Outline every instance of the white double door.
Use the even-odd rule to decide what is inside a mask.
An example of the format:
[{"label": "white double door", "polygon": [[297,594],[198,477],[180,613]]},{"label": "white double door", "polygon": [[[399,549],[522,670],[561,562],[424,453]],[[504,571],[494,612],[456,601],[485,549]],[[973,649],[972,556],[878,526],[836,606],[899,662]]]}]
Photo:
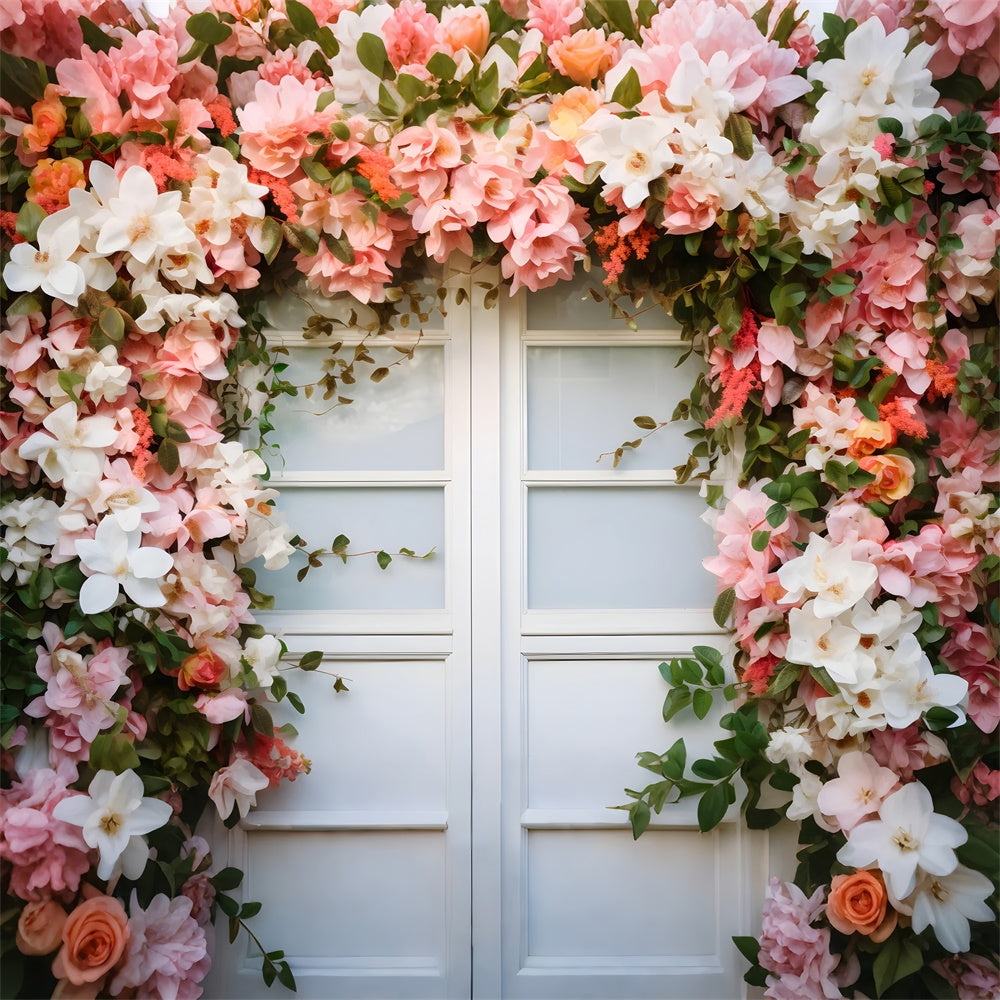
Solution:
[{"label": "white double door", "polygon": [[[721,639],[711,619],[712,585],[699,563],[712,544],[697,488],[676,485],[669,469],[686,458],[685,427],[664,427],[614,468],[601,454],[638,435],[634,416],[667,417],[692,380],[691,364],[674,368],[684,349],[661,318],[633,334],[574,286],[483,306],[481,289],[466,280],[471,295],[430,319],[416,353],[376,386],[361,378],[349,391],[355,402],[332,409],[318,398],[287,400],[274,416],[284,459],[273,468],[284,512],[312,549],[346,533],[354,550],[434,552],[426,561],[396,556],[384,572],[371,555],[331,561],[296,584],[295,568],[260,576],[259,587],[276,593],[278,610],[260,618],[283,635],[293,654],[322,649],[322,671],[286,675],[308,706],[304,718],[281,710],[301,731],[296,744],[312,761],[312,774],[259,797],[259,807],[220,844],[220,856],[246,870],[245,897],[265,904],[253,926],[266,947],[286,951],[302,997],[454,1000],[737,997],[743,990],[731,934],[751,932],[764,875],[762,849],[731,821],[702,836],[687,806],[670,808],[634,843],[623,812],[609,809],[645,780],[633,759],[637,750],[664,750],[681,734],[703,749],[709,741],[693,723],[662,723],[660,660]],[[207,997],[270,996],[246,937],[227,947],[221,932]],[[329,356],[324,347],[287,333],[291,381],[312,382]],[[390,337],[372,350],[385,365],[401,357]],[[333,673],[346,677],[350,692],[334,693]]]}]

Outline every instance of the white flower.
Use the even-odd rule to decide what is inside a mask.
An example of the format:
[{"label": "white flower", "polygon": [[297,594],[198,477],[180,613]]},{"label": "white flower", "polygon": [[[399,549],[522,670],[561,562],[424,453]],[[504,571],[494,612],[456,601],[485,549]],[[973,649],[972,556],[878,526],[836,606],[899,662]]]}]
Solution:
[{"label": "white flower", "polygon": [[84,842],[100,851],[100,861],[97,873],[100,879],[110,879],[115,866],[128,851],[128,872],[135,872],[141,855],[143,869],[148,858],[148,850],[141,836],[164,825],[172,814],[172,807],[162,800],[143,796],[143,782],[132,769],[116,775],[111,771],[101,770],[95,775],[86,794],[68,797],[59,802],[53,810],[54,818],[81,827]]},{"label": "white flower", "polygon": [[[958,719],[951,725],[961,725],[965,720],[964,712],[958,707],[968,694],[968,682],[961,677],[952,673],[935,674],[930,662],[920,649],[916,636],[908,635],[899,643],[898,652],[900,657],[905,657],[909,667],[898,672],[885,686],[882,693],[883,708],[887,722],[892,728],[903,729],[915,722],[927,711],[935,707],[947,708],[956,713]],[[890,664],[899,657],[889,659]]]},{"label": "white flower", "polygon": [[818,599],[809,601],[801,608],[793,608],[788,616],[789,638],[785,655],[790,662],[825,668],[832,679],[839,684],[853,684],[857,682],[866,664],[870,660],[860,643],[861,636],[856,630],[847,625],[839,618],[830,619],[817,613]]},{"label": "white flower", "polygon": [[107,216],[101,224],[96,244],[97,252],[104,255],[126,250],[137,260],[148,264],[153,256],[187,244],[193,237],[179,211],[182,196],[178,190],[160,194],[151,175],[141,166],[133,165],[123,175],[116,195],[107,200]]},{"label": "white flower", "polygon": [[[649,183],[659,177],[676,162],[669,141],[673,131],[661,116],[644,115],[631,119],[623,119],[613,114],[601,117],[595,131],[581,137],[577,142],[577,149],[586,163],[604,163],[600,175],[607,193],[621,188],[621,200],[627,208],[632,209],[640,205],[649,193]],[[599,121],[595,116],[590,122]]]},{"label": "white flower", "polygon": [[270,688],[274,678],[278,675],[278,666],[282,652],[282,644],[274,635],[266,635],[260,638],[249,638],[245,641],[242,656],[262,688]]},{"label": "white flower", "polygon": [[94,513],[106,513],[116,521],[123,531],[132,532],[139,528],[143,514],[157,512],[160,508],[160,502],[154,494],[140,485],[120,481],[106,479],[101,483],[98,494],[93,503]]},{"label": "white flower", "polygon": [[118,364],[118,357],[115,346],[108,344],[91,361],[89,369],[86,373],[83,388],[94,402],[112,402],[123,396],[128,389],[132,371],[126,366]]},{"label": "white flower", "polygon": [[778,571],[779,581],[787,593],[781,602],[787,604],[797,603],[806,595],[815,595],[813,612],[817,617],[831,618],[853,607],[877,581],[878,570],[872,563],[855,561],[852,557],[850,545],[833,545],[827,538],[813,533],[802,555],[785,563]]},{"label": "white flower", "polygon": [[240,818],[245,818],[251,806],[256,806],[256,793],[267,787],[269,782],[266,776],[254,765],[244,758],[236,758],[232,763],[216,772],[212,779],[209,790],[209,797],[216,806],[221,818],[226,819],[230,816],[234,808],[239,808]]},{"label": "white flower", "polygon": [[914,890],[918,871],[937,876],[948,875],[956,869],[958,862],[954,849],[964,843],[968,836],[963,827],[953,819],[935,813],[930,792],[920,782],[912,782],[886,798],[879,809],[879,819],[863,822],[851,831],[848,841],[837,854],[837,860],[850,867],[863,868],[875,863],[883,872],[892,895],[898,899],[904,899]]},{"label": "white flower", "polygon": [[46,294],[73,306],[77,305],[80,296],[85,291],[87,284],[83,269],[72,259],[80,247],[81,229],[79,219],[71,213],[60,211],[42,220],[37,231],[38,249],[28,243],[17,244],[11,248],[10,259],[3,272],[3,279],[12,291],[34,291],[40,288]]},{"label": "white flower", "polygon": [[139,530],[126,532],[113,517],[105,517],[98,524],[94,539],[80,539],[75,544],[82,566],[92,573],[80,588],[79,605],[84,614],[97,614],[111,608],[117,600],[120,586],[137,605],[149,608],[162,607],[167,601],[161,589],[161,582],[173,566],[173,558],[163,550],[140,546],[141,536]]},{"label": "white flower", "polygon": [[823,786],[822,779],[808,771],[804,771],[799,776],[800,780],[793,789],[791,801],[786,810],[787,819],[794,822],[799,822],[810,816],[814,817],[820,825],[824,825],[817,803],[818,796]]},{"label": "white flower", "polygon": [[337,100],[344,106],[360,105],[373,106],[378,102],[380,78],[363,66],[357,54],[358,43],[362,34],[369,33],[381,36],[383,23],[392,15],[392,7],[388,4],[376,3],[365,8],[360,14],[350,10],[343,11],[338,17],[333,31],[339,46],[339,53],[330,60],[331,78],[337,81]]},{"label": "white flower", "polygon": [[765,755],[770,762],[777,764],[784,761],[794,773],[800,773],[805,762],[813,757],[812,746],[807,736],[808,729],[801,727],[787,726],[771,733]]},{"label": "white flower", "polygon": [[925,875],[920,878],[912,898],[912,929],[918,933],[931,925],[940,944],[951,953],[967,952],[970,947],[970,920],[988,921],[993,919],[993,912],[985,901],[993,893],[993,885],[986,875],[959,864],[948,876]]},{"label": "white flower", "polygon": [[80,418],[77,406],[71,400],[54,410],[42,422],[48,433],[41,431],[35,432],[20,446],[18,453],[23,460],[37,462],[47,477],[55,484],[61,483],[70,497],[85,495],[92,491],[101,478],[105,458],[104,449],[113,444],[118,434],[114,418],[99,415]]},{"label": "white flower", "polygon": [[26,584],[37,567],[44,553],[44,547],[55,545],[59,537],[59,506],[52,501],[38,496],[12,501],[0,509],[0,522],[6,529],[3,533],[3,547],[6,551],[6,556],[0,568],[0,579],[7,580],[16,573],[16,582],[20,585]]}]

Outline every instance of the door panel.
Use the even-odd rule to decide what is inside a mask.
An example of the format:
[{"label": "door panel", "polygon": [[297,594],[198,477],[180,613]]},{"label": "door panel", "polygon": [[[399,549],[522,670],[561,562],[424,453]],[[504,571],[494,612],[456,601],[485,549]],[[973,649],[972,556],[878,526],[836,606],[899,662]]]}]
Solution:
[{"label": "door panel", "polygon": [[[276,592],[276,611],[260,619],[285,635],[292,654],[321,649],[323,672],[287,676],[309,710],[301,720],[283,702],[274,718],[299,726],[298,746],[314,761],[311,776],[259,796],[258,807],[227,836],[229,860],[247,870],[246,896],[265,903],[254,929],[269,947],[285,947],[304,999],[600,1000],[736,997],[743,990],[729,936],[749,928],[764,851],[731,821],[709,836],[698,834],[692,805],[667,809],[634,844],[624,811],[610,809],[640,777],[633,755],[686,737],[692,752],[709,750],[707,730],[691,721],[661,723],[659,660],[721,639],[711,616],[712,586],[699,564],[712,545],[697,487],[677,484],[671,468],[686,459],[685,424],[667,426],[613,467],[598,455],[639,434],[633,416],[668,417],[695,377],[677,333],[647,313],[632,334],[576,285],[484,305],[482,289],[461,278],[470,293],[383,383],[352,387],[353,404],[332,409],[318,397],[281,401],[274,417],[283,457],[274,477],[289,524],[317,548],[345,532],[353,549],[435,549],[429,560],[395,559],[383,573],[370,555],[311,570],[303,583],[295,582],[296,567],[260,576],[259,587]],[[220,952],[206,996],[237,998],[283,995],[263,988],[252,950],[243,939]],[[326,351],[289,332],[290,380],[306,383],[322,374]],[[386,362],[399,356],[390,337],[371,351]],[[334,694],[331,672],[348,678],[349,693]]]}]

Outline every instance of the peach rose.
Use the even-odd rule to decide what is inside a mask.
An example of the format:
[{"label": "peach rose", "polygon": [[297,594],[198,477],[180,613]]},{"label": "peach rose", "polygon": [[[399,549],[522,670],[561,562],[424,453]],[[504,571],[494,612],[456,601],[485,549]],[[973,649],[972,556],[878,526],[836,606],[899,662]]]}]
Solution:
[{"label": "peach rose", "polygon": [[69,205],[69,191],[74,188],[82,188],[86,186],[84,164],[76,157],[66,157],[60,160],[55,160],[47,157],[38,160],[28,179],[27,200],[39,205],[48,214],[53,214]]},{"label": "peach rose", "polygon": [[57,902],[51,898],[27,903],[18,920],[16,939],[16,945],[21,954],[37,956],[47,955],[55,951],[61,942],[63,929],[67,916],[65,909]]},{"label": "peach rose", "polygon": [[489,16],[483,7],[447,7],[442,10],[440,26],[437,33],[439,43],[453,55],[457,55],[463,50],[467,50],[475,57],[482,58],[488,47],[490,28]]},{"label": "peach rose", "polygon": [[893,502],[906,496],[913,490],[915,467],[909,459],[901,456],[887,454],[865,456],[858,460],[858,467],[876,476],[875,480],[864,488],[860,498],[865,502],[879,501]]},{"label": "peach rose", "polygon": [[62,931],[62,947],[53,963],[53,974],[59,979],[66,979],[76,986],[95,982],[106,974],[120,959],[130,936],[125,908],[118,899],[104,895],[97,895],[79,904],[67,918]]},{"label": "peach rose", "polygon": [[195,688],[213,688],[227,672],[227,665],[217,654],[209,650],[201,650],[186,658],[182,663],[177,677],[178,685],[183,692]]},{"label": "peach rose", "polygon": [[872,454],[877,451],[891,447],[896,443],[897,435],[895,428],[887,421],[873,421],[867,418],[863,418],[855,429],[850,432],[851,442],[847,453],[855,459]]},{"label": "peach rose", "polygon": [[606,37],[601,29],[592,28],[576,32],[568,37],[555,41],[548,49],[549,58],[558,71],[580,85],[588,84],[602,75],[618,61],[618,48],[616,42]]},{"label": "peach rose", "polygon": [[587,87],[577,86],[556,97],[549,110],[549,120],[551,131],[560,138],[569,141],[574,141],[579,135],[581,126],[600,108],[600,101],[595,91]]},{"label": "peach rose", "polygon": [[67,115],[66,110],[60,99],[59,87],[53,84],[48,84],[45,89],[43,99],[32,105],[32,123],[23,129],[21,138],[27,150],[34,153],[44,153],[55,139],[64,133]]},{"label": "peach rose", "polygon": [[898,917],[895,910],[888,908],[886,889],[880,872],[859,870],[849,875],[833,876],[827,902],[827,917],[834,928],[846,934],[861,933],[877,943],[886,940],[895,928]]}]

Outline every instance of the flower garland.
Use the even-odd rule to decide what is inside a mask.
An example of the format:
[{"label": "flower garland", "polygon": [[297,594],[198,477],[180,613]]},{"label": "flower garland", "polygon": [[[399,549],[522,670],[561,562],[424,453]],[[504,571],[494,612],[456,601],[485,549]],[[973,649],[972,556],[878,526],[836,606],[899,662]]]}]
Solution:
[{"label": "flower garland", "polygon": [[[512,291],[548,287],[596,259],[611,300],[662,303],[710,366],[676,414],[702,426],[679,480],[707,476],[741,435],[742,486],[728,497],[706,485],[720,549],[706,564],[721,582],[716,621],[734,623],[733,673],[705,646],[661,668],[669,687],[663,717],[689,710],[704,719],[716,698],[732,701],[714,757],[689,763],[683,742],[639,759],[657,778],[628,804],[635,835],[676,797],[697,796],[700,826],[713,828],[739,796],[748,826],[799,821],[802,850],[794,884],[772,881],[760,938],[737,941],[768,996],[996,995],[998,626],[996,325],[990,314],[997,278],[998,15],[996,0],[844,0],[818,41],[791,0],[368,2],[361,0],[219,0],[177,5],[157,19],[137,0],[18,0],[0,13],[4,323],[0,338],[4,383],[0,576],[7,584],[2,718],[4,891],[14,903],[16,966],[28,995],[71,987],[105,995],[199,996],[216,908],[237,928],[258,906],[228,897],[241,875],[231,868],[209,877],[207,845],[192,832],[208,799],[230,824],[246,813],[259,791],[309,769],[264,707],[283,698],[302,708],[278,670],[285,646],[254,623],[251,607],[266,605],[247,562],[280,568],[299,548],[276,511],[263,460],[234,439],[240,425],[268,431],[269,397],[289,390],[261,335],[260,298],[297,280],[321,295],[367,303],[378,329],[406,311],[427,312],[414,281],[434,260],[496,263]],[[262,948],[264,980],[295,984],[283,954]]]}]

